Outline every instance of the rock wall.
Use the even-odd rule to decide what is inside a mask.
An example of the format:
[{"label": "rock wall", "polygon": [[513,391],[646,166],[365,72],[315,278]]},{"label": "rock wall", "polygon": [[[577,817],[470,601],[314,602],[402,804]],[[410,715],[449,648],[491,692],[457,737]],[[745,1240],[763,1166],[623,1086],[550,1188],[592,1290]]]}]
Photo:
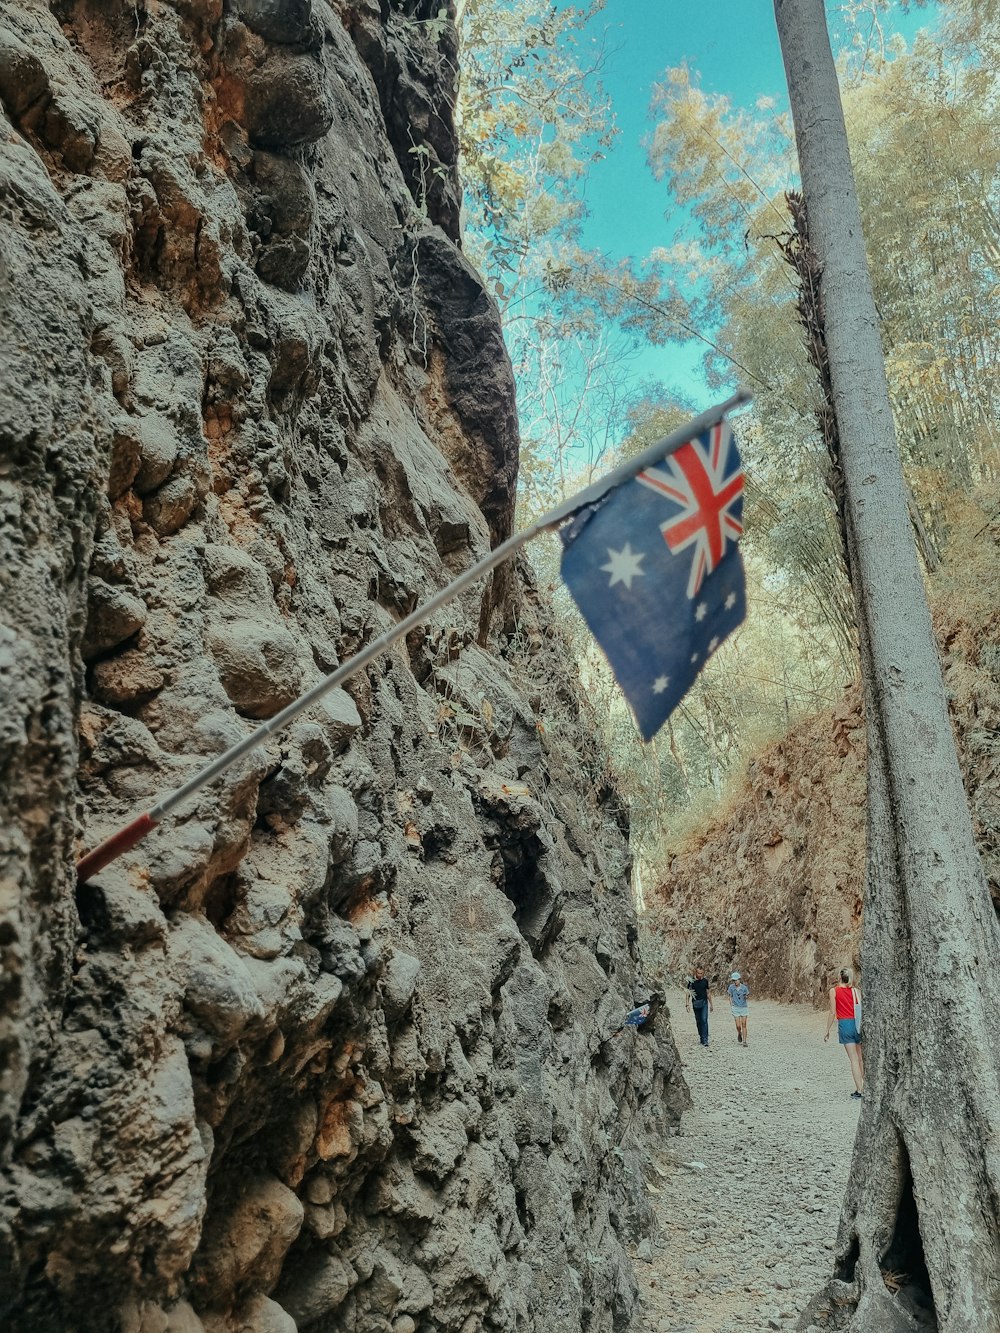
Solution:
[{"label": "rock wall", "polygon": [[[752,759],[737,793],[705,826],[676,848],[650,901],[649,923],[662,944],[665,970],[677,977],[701,962],[717,986],[725,984],[731,969],[742,970],[758,996],[823,1003],[840,967],[864,965],[859,953],[865,873],[865,740],[860,687],[847,689],[837,710],[810,717]],[[977,841],[995,904],[1000,903],[1000,740],[1000,493],[984,486],[976,496],[953,497],[950,508],[952,531],[941,568],[928,581],[932,614]]]},{"label": "rock wall", "polygon": [[731,971],[740,969],[757,997],[821,1002],[832,968],[857,965],[865,868],[864,731],[859,687],[848,691],[838,712],[814,716],[751,759],[738,794],[704,827],[690,836],[670,857],[660,884],[648,898],[649,923],[662,943],[667,971],[677,978],[702,964],[716,989],[724,989]]},{"label": "rock wall", "polygon": [[642,987],[628,882],[627,822],[527,568],[471,591],[170,820],[130,855],[75,892],[73,860],[402,616],[510,531],[517,461],[513,387],[495,306],[458,246],[454,25],[434,0],[0,0],[0,1272],[0,1324],[13,1333],[338,1330],[607,1330],[629,1326],[636,1288],[625,1246],[650,1225],[641,1174],[644,1131],[667,1132],[687,1098],[669,1028],[612,1036]]}]

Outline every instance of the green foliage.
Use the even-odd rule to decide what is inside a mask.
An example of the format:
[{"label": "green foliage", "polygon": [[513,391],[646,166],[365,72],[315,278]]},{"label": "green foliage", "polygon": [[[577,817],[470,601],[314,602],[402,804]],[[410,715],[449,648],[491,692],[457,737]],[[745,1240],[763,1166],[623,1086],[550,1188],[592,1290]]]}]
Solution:
[{"label": "green foliage", "polygon": [[[997,32],[997,23],[957,2],[952,9],[965,25],[942,38],[919,37],[912,52],[884,34],[885,1],[846,6],[849,44],[841,61],[845,104],[902,453],[916,501],[934,538],[943,538],[950,490],[993,475],[997,467],[997,389],[1000,211],[996,68],[971,55],[971,41]],[[675,338],[678,320],[711,331],[706,373],[721,386],[743,378],[755,389],[754,422],[742,432],[751,480],[747,538],[759,553],[788,575],[791,592],[820,609],[839,657],[849,661],[853,650],[850,601],[840,568],[839,536],[827,491],[828,461],[816,428],[818,389],[797,318],[795,283],[780,250],[790,233],[782,194],[795,183],[790,125],[765,99],[754,116],[702,91],[690,69],[670,70],[653,103],[658,120],[650,142],[651,163],[676,199],[692,211],[691,239],[654,255],[619,291],[621,312],[656,338]]]},{"label": "green foliage", "polygon": [[569,476],[585,477],[600,465],[620,434],[629,381],[628,361],[634,342],[611,326],[596,307],[590,278],[574,261],[588,170],[604,153],[616,134],[612,110],[600,80],[605,42],[597,24],[604,0],[582,7],[547,4],[534,0],[468,0],[461,10],[462,70],[459,120],[465,193],[464,242],[499,303],[517,383],[522,442],[519,503],[522,522],[538,516],[565,495]]},{"label": "green foliage", "polygon": [[[650,165],[691,219],[688,235],[637,264],[585,253],[578,246],[586,171],[610,143],[607,99],[600,86],[601,42],[591,40],[599,3],[587,9],[469,0],[463,11],[462,143],[467,193],[466,243],[498,295],[519,387],[523,445],[520,502],[523,519],[535,517],[617,459],[633,454],[691,413],[661,386],[630,386],[628,360],[632,340],[700,339],[709,383],[727,391],[737,379],[755,389],[755,405],[738,429],[748,474],[745,549],[750,613],[746,626],[716,655],[655,745],[640,747],[621,695],[558,582],[556,548],[537,544],[532,556],[542,582],[553,586],[556,609],[631,810],[636,853],[650,865],[702,801],[719,799],[752,747],[833,701],[856,667],[851,598],[843,575],[835,510],[828,490],[828,457],[817,429],[818,387],[798,321],[796,280],[781,251],[791,231],[784,193],[796,183],[791,125],[767,98],[750,111],[703,91],[689,67],[668,71],[654,98]],[[911,487],[931,533],[941,541],[956,511],[955,495],[998,471],[1000,247],[1000,98],[1000,0],[949,0],[947,26],[908,49],[888,34],[893,0],[859,0],[841,7],[841,77],[900,440]]]},{"label": "green foliage", "polygon": [[[708,667],[684,707],[690,713],[702,695],[702,751],[717,764],[711,775],[716,792],[757,735],[777,730],[831,699],[854,657],[850,596],[840,566],[839,537],[827,484],[828,460],[816,426],[818,388],[798,321],[794,281],[779,248],[790,232],[782,194],[795,181],[790,126],[766,101],[753,116],[701,91],[691,71],[670,71],[654,102],[658,121],[650,142],[651,163],[692,217],[691,237],[618,280],[616,311],[657,339],[674,338],[679,322],[709,330],[706,371],[720,386],[748,378],[756,394],[752,418],[740,429],[748,480],[746,551],[750,608],[748,624]],[[946,536],[958,493],[997,474],[998,344],[1000,177],[997,71],[974,47],[998,36],[997,15],[953,3],[953,23],[942,37],[919,37],[912,52],[886,36],[881,24],[889,5],[871,2],[847,13],[849,45],[841,63],[845,106],[902,450],[911,486],[928,527],[939,540]],[[680,755],[698,753],[682,709],[675,724]],[[705,788],[704,770],[688,765],[692,798]]]},{"label": "green foliage", "polygon": [[584,8],[558,6],[534,0],[467,0],[461,11],[462,72],[459,117],[463,178],[466,194],[466,234],[477,264],[492,282],[502,309],[526,294],[519,288],[528,273],[544,286],[547,268],[558,268],[558,247],[574,236],[584,209],[582,186],[590,165],[614,139],[615,127],[611,106],[599,82],[602,51],[581,53],[581,44],[604,0]]}]

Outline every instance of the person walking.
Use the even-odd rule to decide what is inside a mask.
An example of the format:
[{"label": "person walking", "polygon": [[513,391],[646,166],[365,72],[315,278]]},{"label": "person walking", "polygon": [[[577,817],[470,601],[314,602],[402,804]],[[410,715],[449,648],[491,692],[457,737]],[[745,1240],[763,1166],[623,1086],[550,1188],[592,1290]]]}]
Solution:
[{"label": "person walking", "polygon": [[824,1042],[828,1041],[834,1021],[838,1024],[838,1042],[843,1046],[848,1057],[856,1090],[851,1095],[851,1099],[861,1099],[863,1091],[864,1070],[861,1043],[861,996],[860,989],[852,985],[852,973],[847,968],[840,971],[840,983],[829,989],[830,1005]]},{"label": "person walking", "polygon": [[693,1011],[701,1045],[709,1046],[709,1029],[708,1016],[713,1007],[709,984],[701,967],[696,967],[694,977],[687,980],[686,1008]]},{"label": "person walking", "polygon": [[731,974],[727,992],[730,999],[732,1015],[735,1021],[738,1043],[744,1047],[748,1045],[747,1025],[748,1021],[748,999],[749,989],[743,980],[740,972],[734,970]]}]

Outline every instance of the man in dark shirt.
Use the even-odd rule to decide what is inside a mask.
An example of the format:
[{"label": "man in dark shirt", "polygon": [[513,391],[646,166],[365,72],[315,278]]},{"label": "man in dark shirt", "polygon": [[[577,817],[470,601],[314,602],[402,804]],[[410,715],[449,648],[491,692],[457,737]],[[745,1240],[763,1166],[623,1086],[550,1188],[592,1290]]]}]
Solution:
[{"label": "man in dark shirt", "polygon": [[709,1042],[708,1016],[712,1009],[712,999],[708,982],[701,967],[696,967],[694,979],[688,979],[687,984],[688,994],[686,998],[686,1008],[693,1009],[699,1037],[701,1044],[707,1046]]}]

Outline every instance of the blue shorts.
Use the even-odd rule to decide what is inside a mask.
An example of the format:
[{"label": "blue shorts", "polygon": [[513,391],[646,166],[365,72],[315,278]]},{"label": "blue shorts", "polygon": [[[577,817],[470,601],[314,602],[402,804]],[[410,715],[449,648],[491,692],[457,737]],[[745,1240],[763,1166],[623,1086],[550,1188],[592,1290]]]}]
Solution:
[{"label": "blue shorts", "polygon": [[838,1039],[840,1044],[860,1044],[862,1039],[860,1034],[857,1029],[856,1022],[852,1017],[845,1019],[838,1019]]}]

